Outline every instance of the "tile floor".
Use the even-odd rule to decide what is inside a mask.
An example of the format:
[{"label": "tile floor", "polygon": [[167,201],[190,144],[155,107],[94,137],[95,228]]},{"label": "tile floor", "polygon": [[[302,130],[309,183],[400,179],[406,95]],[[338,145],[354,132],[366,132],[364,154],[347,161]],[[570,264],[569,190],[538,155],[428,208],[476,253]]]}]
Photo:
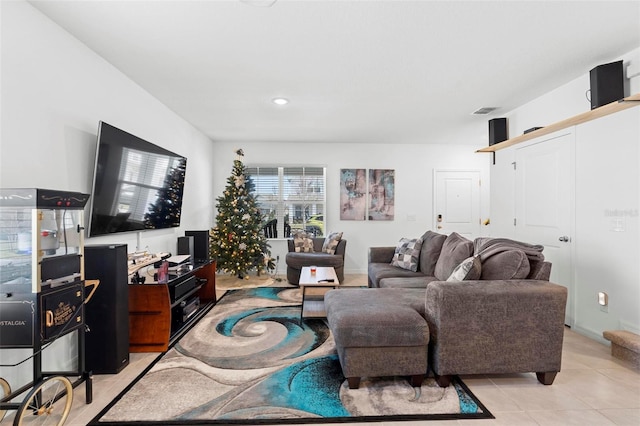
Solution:
[{"label": "tile floor", "polygon": [[[579,334],[567,328],[565,333],[562,368],[552,386],[539,385],[533,373],[510,375],[482,376],[467,376],[462,379],[497,419],[490,420],[442,421],[429,422],[391,422],[377,423],[383,426],[444,425],[466,424],[479,426],[483,424],[502,425],[598,425],[640,425],[640,369],[610,356],[609,347]],[[93,404],[84,404],[84,385],[79,386],[74,394],[74,405],[67,425],[79,426],[85,425],[142,371],[155,359],[158,354],[132,354],[129,366],[117,375],[100,375],[94,377]],[[366,275],[347,276],[344,285],[366,285]]]}]

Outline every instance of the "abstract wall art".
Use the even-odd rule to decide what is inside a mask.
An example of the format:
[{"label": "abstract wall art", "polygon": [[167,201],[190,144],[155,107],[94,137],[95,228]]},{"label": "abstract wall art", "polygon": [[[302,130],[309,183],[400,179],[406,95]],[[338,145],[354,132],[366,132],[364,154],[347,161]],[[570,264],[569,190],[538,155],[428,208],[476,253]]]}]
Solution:
[{"label": "abstract wall art", "polygon": [[395,181],[395,171],[392,169],[369,169],[369,185],[368,196],[369,200],[368,211],[368,216],[369,220],[394,220],[394,203]]},{"label": "abstract wall art", "polygon": [[366,169],[340,169],[340,220],[366,220]]}]

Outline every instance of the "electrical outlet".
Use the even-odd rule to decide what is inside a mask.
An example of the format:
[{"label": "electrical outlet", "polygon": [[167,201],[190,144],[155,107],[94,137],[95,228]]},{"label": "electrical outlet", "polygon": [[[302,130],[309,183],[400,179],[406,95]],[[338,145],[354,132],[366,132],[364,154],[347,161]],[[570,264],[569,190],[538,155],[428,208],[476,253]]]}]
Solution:
[{"label": "electrical outlet", "polygon": [[599,292],[598,295],[598,303],[600,306],[600,310],[603,312],[608,313],[608,294],[604,292]]},{"label": "electrical outlet", "polygon": [[608,304],[608,297],[607,293],[603,292],[599,292],[598,295],[598,301],[599,305],[603,306],[607,306]]}]

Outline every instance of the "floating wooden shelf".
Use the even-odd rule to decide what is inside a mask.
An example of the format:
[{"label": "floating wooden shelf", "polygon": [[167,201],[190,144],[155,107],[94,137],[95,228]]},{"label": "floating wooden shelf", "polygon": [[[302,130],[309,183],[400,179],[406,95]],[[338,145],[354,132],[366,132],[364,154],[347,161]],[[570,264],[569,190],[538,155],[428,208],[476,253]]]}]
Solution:
[{"label": "floating wooden shelf", "polygon": [[526,134],[523,134],[487,147],[478,150],[475,152],[494,152],[525,141],[558,131],[559,130],[584,123],[605,116],[640,105],[640,93],[636,94],[575,116],[555,123]]}]

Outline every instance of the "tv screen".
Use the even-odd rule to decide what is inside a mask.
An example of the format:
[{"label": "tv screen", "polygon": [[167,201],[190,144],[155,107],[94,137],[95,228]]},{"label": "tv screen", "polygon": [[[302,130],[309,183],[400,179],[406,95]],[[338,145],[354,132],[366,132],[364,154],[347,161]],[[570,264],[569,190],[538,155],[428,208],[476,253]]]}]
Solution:
[{"label": "tv screen", "polygon": [[88,232],[89,237],[115,233],[178,227],[180,222],[186,165],[186,158],[174,153],[101,121],[98,130],[98,139]]}]

